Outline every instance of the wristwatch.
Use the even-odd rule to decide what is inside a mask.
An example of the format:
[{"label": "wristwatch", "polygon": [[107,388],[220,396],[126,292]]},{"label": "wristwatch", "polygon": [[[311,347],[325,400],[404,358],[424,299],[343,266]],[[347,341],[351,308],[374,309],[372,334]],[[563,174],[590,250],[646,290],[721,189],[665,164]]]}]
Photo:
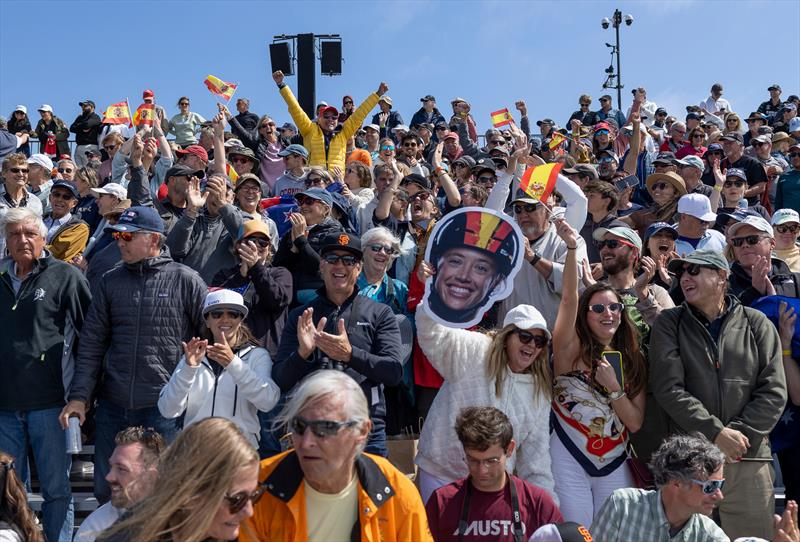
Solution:
[{"label": "wristwatch", "polygon": [[608,395],[611,401],[615,401],[625,396],[626,394],[624,390],[620,390],[612,392]]},{"label": "wristwatch", "polygon": [[530,261],[531,266],[535,266],[542,258],[538,253],[534,252],[534,256],[533,257]]}]

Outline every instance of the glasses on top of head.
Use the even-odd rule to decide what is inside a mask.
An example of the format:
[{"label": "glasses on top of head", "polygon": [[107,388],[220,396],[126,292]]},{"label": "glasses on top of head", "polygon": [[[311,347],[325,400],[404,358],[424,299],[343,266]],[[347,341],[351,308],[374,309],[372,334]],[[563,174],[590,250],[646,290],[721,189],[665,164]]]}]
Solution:
[{"label": "glasses on top of head", "polygon": [[707,495],[713,495],[717,490],[721,490],[724,484],[725,479],[717,480],[707,480],[703,481],[694,479],[691,479],[691,482],[697,485],[701,486],[703,493]]},{"label": "glasses on top of head", "polygon": [[617,302],[612,303],[608,304],[597,303],[599,304],[593,304],[589,306],[589,310],[597,314],[603,314],[607,309],[614,313],[621,312],[625,306],[621,303]]},{"label": "glasses on top of head", "polygon": [[310,428],[312,433],[319,438],[326,438],[335,436],[344,428],[354,427],[358,422],[355,420],[351,420],[340,422],[329,420],[307,420],[301,417],[297,416],[290,421],[289,426],[293,434],[301,436],[305,433],[306,429]]}]

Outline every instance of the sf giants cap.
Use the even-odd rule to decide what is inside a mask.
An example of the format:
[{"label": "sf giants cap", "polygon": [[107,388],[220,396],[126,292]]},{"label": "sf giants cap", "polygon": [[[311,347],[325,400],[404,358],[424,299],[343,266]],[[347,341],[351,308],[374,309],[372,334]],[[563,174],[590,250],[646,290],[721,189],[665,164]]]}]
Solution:
[{"label": "sf giants cap", "polygon": [[559,524],[547,524],[542,526],[534,532],[528,540],[531,542],[592,542],[593,539],[587,528],[582,525],[572,522],[566,522]]}]

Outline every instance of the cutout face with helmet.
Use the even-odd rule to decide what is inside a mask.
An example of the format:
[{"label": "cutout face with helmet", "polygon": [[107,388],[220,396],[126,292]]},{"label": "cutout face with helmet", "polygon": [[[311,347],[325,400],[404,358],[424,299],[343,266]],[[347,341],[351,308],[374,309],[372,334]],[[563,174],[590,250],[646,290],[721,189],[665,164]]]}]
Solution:
[{"label": "cutout face with helmet", "polygon": [[490,210],[469,208],[450,213],[436,225],[429,241],[427,259],[437,271],[426,287],[426,296],[424,300],[435,318],[446,325],[453,327],[468,327],[479,322],[485,312],[494,302],[507,296],[513,287],[513,279],[521,264],[521,233],[516,225],[504,216]]}]

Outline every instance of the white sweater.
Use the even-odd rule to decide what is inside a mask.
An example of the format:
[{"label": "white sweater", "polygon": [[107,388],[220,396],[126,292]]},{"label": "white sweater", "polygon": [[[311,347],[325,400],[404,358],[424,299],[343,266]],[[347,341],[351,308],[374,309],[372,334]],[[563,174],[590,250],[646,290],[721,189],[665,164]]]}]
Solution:
[{"label": "white sweater", "polygon": [[527,374],[506,373],[499,398],[495,392],[495,380],[486,377],[486,357],[492,340],[483,333],[445,327],[433,321],[424,306],[420,305],[416,314],[417,333],[420,346],[431,363],[440,373],[445,380],[431,407],[420,437],[416,464],[430,474],[443,480],[452,481],[465,477],[468,473],[463,450],[454,428],[457,415],[462,408],[469,406],[492,406],[504,412],[511,421],[517,445],[508,462],[508,468],[522,478],[548,491],[557,504],[549,450],[549,432],[550,400],[541,393],[535,394],[533,377]]},{"label": "white sweater", "polygon": [[208,417],[217,416],[226,418],[237,424],[254,446],[258,446],[260,427],[257,411],[270,411],[277,403],[280,395],[279,388],[271,378],[272,362],[266,350],[258,347],[246,347],[237,352],[230,364],[216,377],[211,367],[211,363],[206,357],[195,367],[189,366],[183,356],[165,387],[161,390],[158,402],[159,411],[166,418],[176,418],[186,412],[184,427]]}]

